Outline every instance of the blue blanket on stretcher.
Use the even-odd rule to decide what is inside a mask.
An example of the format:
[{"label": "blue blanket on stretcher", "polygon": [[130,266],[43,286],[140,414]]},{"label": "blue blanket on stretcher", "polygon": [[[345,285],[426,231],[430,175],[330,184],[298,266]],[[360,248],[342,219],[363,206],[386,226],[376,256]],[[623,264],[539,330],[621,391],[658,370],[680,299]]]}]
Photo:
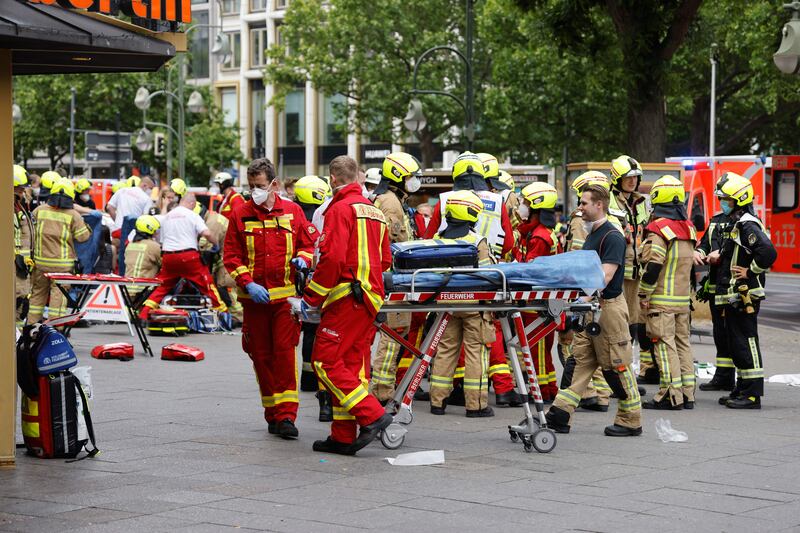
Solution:
[{"label": "blue blanket on stretcher", "polygon": [[[605,278],[597,252],[581,250],[551,256],[538,257],[529,263],[505,263],[484,267],[486,272],[445,274],[433,273],[421,273],[416,276],[414,282],[415,290],[447,289],[448,291],[461,290],[502,290],[502,275],[490,269],[501,270],[505,275],[509,289],[521,290],[542,289],[581,289],[591,292],[605,287]],[[411,289],[412,275],[395,273],[391,276],[393,288],[387,287],[387,292],[403,292]]]}]

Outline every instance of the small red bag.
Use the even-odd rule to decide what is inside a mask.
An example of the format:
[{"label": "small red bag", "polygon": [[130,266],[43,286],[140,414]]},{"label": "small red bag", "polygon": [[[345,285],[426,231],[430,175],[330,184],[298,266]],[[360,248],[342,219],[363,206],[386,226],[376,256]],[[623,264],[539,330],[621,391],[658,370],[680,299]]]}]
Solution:
[{"label": "small red bag", "polygon": [[117,359],[123,361],[128,361],[134,358],[134,348],[132,344],[126,343],[113,343],[109,344],[99,345],[94,347],[91,353],[92,357],[98,359]]},{"label": "small red bag", "polygon": [[173,343],[162,347],[161,358],[163,360],[188,361],[194,362],[204,360],[204,352],[198,348],[186,345],[175,343]]}]

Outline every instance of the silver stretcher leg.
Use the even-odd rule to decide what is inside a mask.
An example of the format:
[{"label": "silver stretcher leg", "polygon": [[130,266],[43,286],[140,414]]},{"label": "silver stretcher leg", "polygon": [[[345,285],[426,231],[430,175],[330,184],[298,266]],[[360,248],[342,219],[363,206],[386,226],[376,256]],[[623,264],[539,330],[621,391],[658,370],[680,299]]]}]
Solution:
[{"label": "silver stretcher leg", "polygon": [[[501,325],[508,352],[509,361],[513,370],[517,387],[517,392],[522,396],[525,418],[517,425],[508,426],[510,437],[513,443],[521,439],[526,452],[531,452],[533,448],[542,453],[547,453],[553,450],[556,444],[556,434],[546,427],[546,420],[544,414],[544,406],[530,350],[521,316],[518,311],[513,311],[501,319]],[[517,347],[522,352],[527,374],[527,380],[523,374],[517,355]],[[546,319],[540,316],[534,323],[534,329],[545,324]],[[536,410],[535,418],[528,402],[528,397],[533,397]],[[511,324],[513,322],[516,335],[512,332]]]},{"label": "silver stretcher leg", "polygon": [[395,394],[387,403],[385,407],[386,412],[393,415],[393,422],[379,436],[382,444],[388,449],[398,449],[403,443],[407,431],[406,427],[413,421],[413,414],[411,406],[414,395],[434,357],[440,340],[452,315],[448,312],[437,312],[432,326],[422,342],[419,353],[413,352],[414,357],[405,375],[396,389]]}]

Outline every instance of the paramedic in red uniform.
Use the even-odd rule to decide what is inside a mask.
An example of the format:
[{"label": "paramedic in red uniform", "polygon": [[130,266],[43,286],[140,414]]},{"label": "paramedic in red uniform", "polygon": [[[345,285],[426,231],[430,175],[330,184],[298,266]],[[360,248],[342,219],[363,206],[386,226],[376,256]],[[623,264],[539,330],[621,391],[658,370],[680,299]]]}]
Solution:
[{"label": "paramedic in red uniform", "polygon": [[[370,347],[375,334],[374,319],[384,300],[384,287],[382,274],[391,264],[388,230],[383,213],[364,197],[357,179],[359,170],[356,161],[346,156],[338,156],[330,164],[330,174],[335,194],[325,213],[325,224],[319,243],[320,257],[313,277],[305,291],[303,299],[297,301],[297,311],[304,315],[308,309],[318,308],[322,313],[312,356],[313,367],[323,385],[332,393],[334,419],[331,426],[331,434],[327,439],[314,442],[313,451],[351,455],[367,445],[392,422],[392,417],[385,413],[377,398],[368,392],[370,373]],[[356,437],[357,426],[361,431]]]},{"label": "paramedic in red uniform", "polygon": [[234,189],[234,179],[229,172],[219,172],[212,181],[219,186],[220,192],[223,196],[220,204],[216,210],[230,220],[233,210],[240,205],[245,203],[243,196]]},{"label": "paramedic in red uniform", "polygon": [[156,277],[161,283],[144,303],[139,317],[146,320],[150,311],[158,308],[162,299],[170,293],[181,279],[191,281],[203,295],[210,298],[215,309],[221,312],[228,310],[220,297],[208,268],[202,263],[198,249],[198,239],[204,237],[213,245],[218,245],[217,241],[211,233],[202,218],[193,211],[196,204],[195,196],[187,193],[167,215],[156,217],[161,225],[160,232],[162,248],[162,266]]},{"label": "paramedic in red uniform", "polygon": [[252,360],[260,390],[269,433],[289,440],[299,435],[295,423],[299,400],[297,382],[295,351],[299,341],[300,325],[294,318],[286,298],[295,295],[294,279],[296,265],[310,265],[317,233],[313,226],[307,221],[300,206],[277,195],[279,188],[273,164],[266,158],[253,160],[247,171],[247,178],[251,193],[251,199],[233,208],[223,247],[223,264],[238,286],[238,297],[243,306],[242,347]]}]

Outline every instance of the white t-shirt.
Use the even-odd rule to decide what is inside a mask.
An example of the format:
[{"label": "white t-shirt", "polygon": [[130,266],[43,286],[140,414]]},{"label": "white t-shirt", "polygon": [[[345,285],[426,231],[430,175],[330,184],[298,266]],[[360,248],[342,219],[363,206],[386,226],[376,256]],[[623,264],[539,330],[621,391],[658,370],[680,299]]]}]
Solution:
[{"label": "white t-shirt", "polygon": [[112,231],[120,229],[126,216],[132,216],[137,217],[147,214],[153,203],[150,197],[139,187],[129,187],[118,190],[109,200],[108,204],[116,209],[116,215],[112,229]]},{"label": "white t-shirt", "polygon": [[191,249],[198,250],[198,239],[200,234],[208,229],[202,218],[197,214],[183,206],[179,206],[172,209],[167,215],[160,215],[156,217],[159,221],[161,225],[160,229],[162,248],[163,252],[170,252]]}]

